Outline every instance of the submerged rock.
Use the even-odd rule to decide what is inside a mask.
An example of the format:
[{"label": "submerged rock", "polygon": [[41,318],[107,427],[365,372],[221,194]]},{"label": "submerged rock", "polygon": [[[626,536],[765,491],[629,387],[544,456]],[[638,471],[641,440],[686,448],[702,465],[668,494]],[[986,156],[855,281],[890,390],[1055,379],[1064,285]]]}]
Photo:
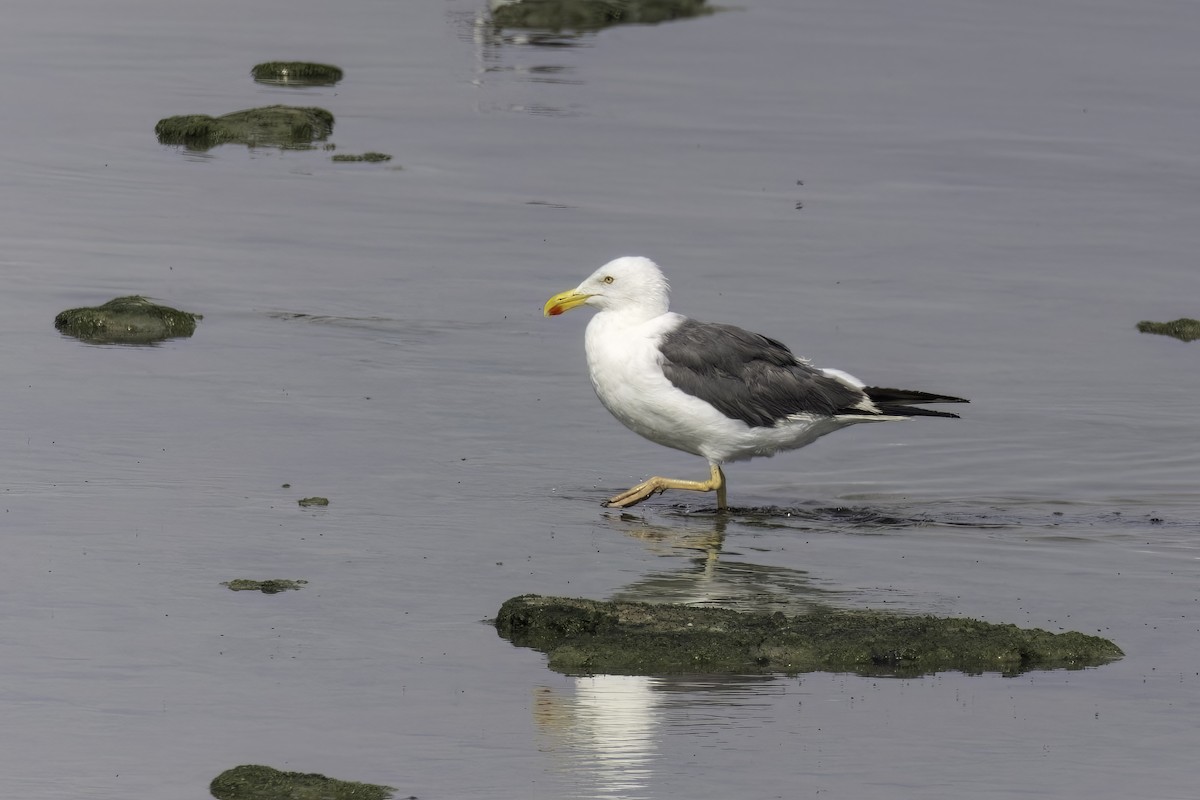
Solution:
[{"label": "submerged rock", "polygon": [[373,163],[391,161],[392,155],[375,152],[367,152],[362,154],[337,154],[332,156],[331,160],[335,162],[368,162]]},{"label": "submerged rock", "polygon": [[239,143],[254,147],[311,148],[314,141],[323,141],[331,134],[335,117],[328,111],[318,107],[296,107],[284,105],[275,105],[233,112],[219,117],[203,115],[185,115],[160,119],[155,128],[159,143],[167,145],[182,145],[191,150],[206,150],[225,143]]},{"label": "submerged rock", "polygon": [[252,68],[251,73],[255,81],[262,83],[302,86],[323,85],[332,85],[342,80],[344,72],[337,66],[310,62],[292,61],[274,61],[257,64]]},{"label": "submerged rock", "polygon": [[706,5],[706,0],[492,0],[492,23],[498,27],[555,30],[571,29],[578,30],[594,30],[621,24],[653,24],[712,13],[714,9]]},{"label": "submerged rock", "polygon": [[1189,318],[1182,318],[1169,322],[1161,322],[1143,321],[1136,324],[1139,332],[1170,336],[1188,342],[1200,339],[1200,320]]},{"label": "submerged rock", "polygon": [[232,591],[260,591],[265,594],[273,594],[288,590],[298,590],[307,584],[307,580],[272,579],[264,580],[242,579],[236,579],[221,583]]},{"label": "submerged rock", "polygon": [[328,506],[330,502],[328,498],[316,496],[299,499],[297,504],[303,507],[323,507]]},{"label": "submerged rock", "polygon": [[768,673],[853,672],[858,674],[911,676],[946,671],[1019,673],[1030,669],[1079,668],[1097,665],[1120,658],[1124,653],[1109,640],[1074,632],[1055,633],[973,620],[901,615],[875,611],[824,610],[789,617],[781,613],[747,613],[724,609],[526,595],[505,601],[495,621],[499,633],[514,644],[546,652],[551,669],[566,674]]},{"label": "submerged rock", "polygon": [[96,307],[85,307],[66,310],[56,316],[54,326],[63,333],[91,343],[147,344],[177,337],[189,337],[195,332],[196,322],[203,316],[156,304],[144,297],[136,295],[116,298]]},{"label": "submerged rock", "polygon": [[262,765],[242,765],[222,772],[210,784],[210,794],[218,800],[385,800],[393,795],[395,788],[387,786],[337,780],[315,773],[286,772]]}]

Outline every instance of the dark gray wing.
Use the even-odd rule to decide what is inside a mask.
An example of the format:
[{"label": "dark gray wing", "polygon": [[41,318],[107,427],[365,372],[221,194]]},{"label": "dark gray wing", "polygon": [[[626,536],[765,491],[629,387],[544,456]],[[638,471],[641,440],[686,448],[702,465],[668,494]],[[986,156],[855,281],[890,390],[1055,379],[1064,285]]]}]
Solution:
[{"label": "dark gray wing", "polygon": [[740,420],[753,427],[771,427],[789,415],[803,413],[831,416],[839,414],[869,414],[874,412],[853,407],[865,399],[864,393],[801,362],[780,342],[730,325],[702,323],[686,319],[675,329],[664,336],[660,344],[664,373],[675,387],[712,405],[728,417]]}]

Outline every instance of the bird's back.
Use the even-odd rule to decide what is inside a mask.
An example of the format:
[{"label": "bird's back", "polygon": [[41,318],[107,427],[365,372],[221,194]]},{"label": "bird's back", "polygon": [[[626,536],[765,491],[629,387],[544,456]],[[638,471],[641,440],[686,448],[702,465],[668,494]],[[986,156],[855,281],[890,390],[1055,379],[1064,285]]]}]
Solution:
[{"label": "bird's back", "polygon": [[783,344],[773,339],[730,325],[703,323],[688,319],[662,337],[663,372],[676,388],[710,403],[728,417],[739,420],[752,427],[770,427],[799,414],[832,417],[844,413],[860,413],[859,405],[866,399],[862,390],[844,379],[830,375],[800,360]]}]

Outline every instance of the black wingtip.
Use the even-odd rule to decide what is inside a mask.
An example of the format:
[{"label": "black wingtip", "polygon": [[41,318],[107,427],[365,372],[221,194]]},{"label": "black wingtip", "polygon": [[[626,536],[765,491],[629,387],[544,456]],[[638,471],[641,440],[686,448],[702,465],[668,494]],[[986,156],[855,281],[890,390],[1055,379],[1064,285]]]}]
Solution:
[{"label": "black wingtip", "polygon": [[959,419],[961,415],[950,412],[928,409],[922,407],[899,404],[894,405],[878,404],[876,406],[882,415],[888,416],[911,417],[938,417]]},{"label": "black wingtip", "polygon": [[898,406],[945,403],[969,403],[969,399],[947,395],[936,394],[914,390],[904,390],[880,387],[865,387],[864,391],[870,400],[878,405],[894,405]]},{"label": "black wingtip", "polygon": [[967,399],[954,396],[929,393],[915,390],[903,390],[880,387],[868,387],[863,390],[874,405],[884,415],[895,416],[916,417],[920,416],[931,417],[959,418],[958,414],[945,411],[929,409],[918,407],[923,404],[968,403]]}]

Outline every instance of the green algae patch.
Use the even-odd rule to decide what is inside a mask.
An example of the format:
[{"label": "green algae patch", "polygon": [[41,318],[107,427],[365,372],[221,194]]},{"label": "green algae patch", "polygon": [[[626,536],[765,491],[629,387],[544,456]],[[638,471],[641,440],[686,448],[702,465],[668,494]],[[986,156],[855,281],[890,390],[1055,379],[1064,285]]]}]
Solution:
[{"label": "green algae patch", "polygon": [[302,507],[323,507],[328,506],[330,502],[328,498],[316,496],[299,499],[297,504]]},{"label": "green algae patch", "polygon": [[385,800],[392,797],[396,789],[388,786],[338,780],[315,773],[286,772],[262,765],[242,765],[225,771],[213,779],[210,785],[210,794],[218,800]]},{"label": "green algae patch", "polygon": [[1137,323],[1137,331],[1144,333],[1148,333],[1173,337],[1185,342],[1189,342],[1200,339],[1200,320],[1189,318],[1181,318],[1170,322],[1160,322],[1144,321]]},{"label": "green algae patch", "polygon": [[564,674],[611,674],[644,675],[690,673],[756,673],[851,672],[866,675],[915,676],[947,671],[971,673],[996,672],[1012,675],[1033,669],[1079,668],[1095,666],[1120,658],[1124,653],[1109,640],[1074,632],[1056,633],[976,620],[902,615],[884,612],[825,609],[790,617],[780,613],[747,613],[727,609],[525,595],[505,601],[495,621],[499,634],[514,644],[547,653],[550,668]]},{"label": "green algae patch", "polygon": [[308,583],[306,580],[274,579],[261,580],[247,579],[236,579],[221,583],[232,591],[259,591],[265,594],[274,594],[289,590],[298,590]]},{"label": "green algae patch", "polygon": [[331,160],[335,162],[363,162],[374,163],[390,161],[392,157],[391,155],[377,152],[367,152],[362,154],[337,154],[332,156]]},{"label": "green algae patch", "polygon": [[145,297],[135,295],[115,298],[99,306],[65,310],[56,316],[54,325],[61,333],[95,344],[149,344],[171,338],[193,336],[197,322],[202,316],[154,303]]},{"label": "green algae patch", "polygon": [[191,150],[203,151],[222,144],[238,143],[253,147],[276,147],[288,149],[310,149],[315,141],[324,141],[332,131],[335,117],[328,111],[318,107],[298,107],[283,105],[276,105],[243,110],[217,117],[202,115],[187,115],[164,118],[157,123],[155,131],[160,143],[166,145],[182,145]]},{"label": "green algae patch", "polygon": [[252,68],[251,75],[256,82],[280,85],[306,86],[323,85],[334,85],[343,79],[343,70],[337,66],[310,62],[294,61],[273,61],[257,64]]},{"label": "green algae patch", "polygon": [[494,2],[492,10],[492,23],[499,28],[516,28],[550,30],[596,30],[611,26],[625,24],[654,24],[713,13],[714,9],[706,5],[706,0],[517,0],[502,4]]}]

